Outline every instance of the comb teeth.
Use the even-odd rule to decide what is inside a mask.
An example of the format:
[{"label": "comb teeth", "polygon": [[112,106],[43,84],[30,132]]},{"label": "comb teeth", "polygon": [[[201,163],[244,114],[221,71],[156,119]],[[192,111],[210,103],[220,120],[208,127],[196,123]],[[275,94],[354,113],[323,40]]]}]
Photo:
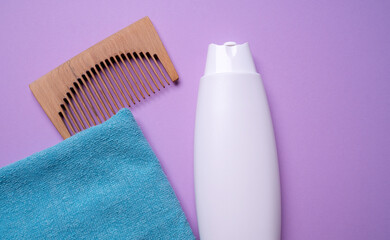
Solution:
[{"label": "comb teeth", "polygon": [[132,107],[142,100],[147,98],[161,89],[171,84],[168,80],[169,77],[164,67],[156,54],[151,55],[149,52],[134,52],[132,53],[121,53],[104,60],[92,67],[74,81],[72,86],[69,87],[69,91],[65,93],[63,100],[60,107],[61,111],[58,113],[69,133],[71,135],[103,122],[113,115],[123,107]]}]

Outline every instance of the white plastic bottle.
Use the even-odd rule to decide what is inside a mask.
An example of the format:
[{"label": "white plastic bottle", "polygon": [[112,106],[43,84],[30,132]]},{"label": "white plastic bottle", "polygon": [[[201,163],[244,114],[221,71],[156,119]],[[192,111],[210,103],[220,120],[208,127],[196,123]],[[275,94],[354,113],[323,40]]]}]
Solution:
[{"label": "white plastic bottle", "polygon": [[279,175],[277,155],[272,122],[266,96],[260,76],[256,71],[248,43],[239,45],[233,42],[228,42],[223,45],[209,44],[205,73],[200,81],[196,116],[194,158],[196,205],[200,236],[201,240],[249,240],[253,239],[268,240],[275,240],[280,239],[281,212]]}]

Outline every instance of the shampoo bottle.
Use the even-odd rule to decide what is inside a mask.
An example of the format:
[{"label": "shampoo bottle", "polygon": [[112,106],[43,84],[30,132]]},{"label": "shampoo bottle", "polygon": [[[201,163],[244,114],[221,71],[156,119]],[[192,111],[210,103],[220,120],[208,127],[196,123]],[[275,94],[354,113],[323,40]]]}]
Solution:
[{"label": "shampoo bottle", "polygon": [[240,45],[233,42],[228,42],[223,45],[209,44],[205,73],[200,81],[196,114],[194,149],[194,169],[197,216],[200,235],[201,240],[255,239],[268,240],[280,240],[281,211],[280,192],[280,185],[277,154],[272,122],[265,91],[260,76],[257,71],[247,42]]}]

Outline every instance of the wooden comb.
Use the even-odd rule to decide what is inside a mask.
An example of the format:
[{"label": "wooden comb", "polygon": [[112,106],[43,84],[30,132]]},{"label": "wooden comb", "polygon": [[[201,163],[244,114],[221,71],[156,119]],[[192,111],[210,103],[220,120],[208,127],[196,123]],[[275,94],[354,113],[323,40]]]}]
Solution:
[{"label": "wooden comb", "polygon": [[138,21],[114,34],[74,57],[29,85],[32,92],[56,128],[64,139],[76,133],[106,120],[121,108],[134,105],[138,102],[165,88],[166,84],[170,85],[169,77],[172,82],[178,80],[178,75],[154,27],[149,18],[146,17]]}]

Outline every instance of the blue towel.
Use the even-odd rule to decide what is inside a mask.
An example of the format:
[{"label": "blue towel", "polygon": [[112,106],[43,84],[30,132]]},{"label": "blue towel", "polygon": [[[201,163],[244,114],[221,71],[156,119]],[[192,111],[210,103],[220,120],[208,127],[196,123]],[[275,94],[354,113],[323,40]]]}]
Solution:
[{"label": "blue towel", "polygon": [[86,130],[54,146],[15,163],[0,169],[0,239],[195,239],[179,203],[157,159],[129,110],[123,109],[105,123]]}]

